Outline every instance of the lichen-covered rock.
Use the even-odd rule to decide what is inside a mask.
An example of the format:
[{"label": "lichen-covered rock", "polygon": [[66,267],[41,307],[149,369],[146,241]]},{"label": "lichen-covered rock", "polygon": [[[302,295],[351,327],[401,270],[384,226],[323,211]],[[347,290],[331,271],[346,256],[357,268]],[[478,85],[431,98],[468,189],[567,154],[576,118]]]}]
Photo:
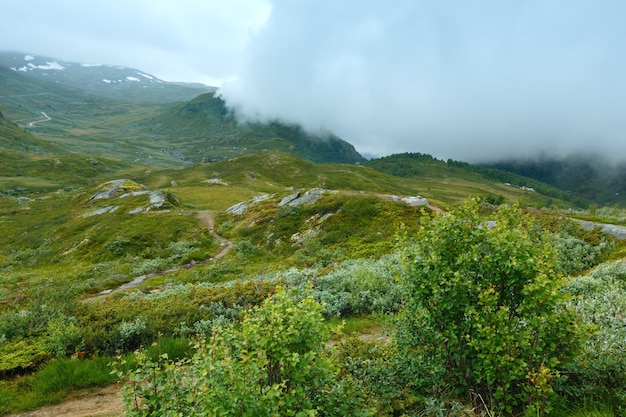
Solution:
[{"label": "lichen-covered rock", "polygon": [[226,213],[231,214],[240,215],[244,213],[249,207],[247,203],[243,202],[242,202],[232,206],[227,209],[226,208]]},{"label": "lichen-covered rock", "polygon": [[83,217],[90,217],[95,215],[99,215],[107,213],[112,213],[116,211],[119,207],[117,206],[107,206],[100,208],[84,214]]},{"label": "lichen-covered rock", "polygon": [[425,198],[419,196],[416,196],[412,197],[405,197],[401,199],[402,202],[410,206],[425,206],[428,204],[428,200]]},{"label": "lichen-covered rock", "polygon": [[234,205],[226,209],[226,213],[240,215],[247,211],[251,204],[252,205],[257,204],[268,199],[273,196],[270,194],[260,194],[250,201],[246,202],[242,202]]},{"label": "lichen-covered rock", "polygon": [[319,188],[313,188],[303,193],[298,192],[285,197],[281,200],[278,206],[280,207],[285,205],[292,206],[297,206],[304,205],[313,204],[325,194],[329,191]]},{"label": "lichen-covered rock", "polygon": [[147,191],[146,187],[134,181],[127,179],[118,179],[107,182],[100,186],[100,190],[90,198],[90,200],[105,199],[109,199],[119,197],[126,194],[139,191]]}]

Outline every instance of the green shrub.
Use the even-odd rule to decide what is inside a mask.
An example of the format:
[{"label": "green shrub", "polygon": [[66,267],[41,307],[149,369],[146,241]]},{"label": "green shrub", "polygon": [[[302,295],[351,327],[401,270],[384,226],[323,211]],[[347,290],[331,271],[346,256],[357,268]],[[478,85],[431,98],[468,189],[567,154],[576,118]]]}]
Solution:
[{"label": "green shrub", "polygon": [[566,288],[576,296],[570,303],[583,322],[594,325],[596,330],[586,343],[574,362],[566,368],[567,380],[559,387],[574,402],[578,402],[582,399],[599,402],[608,401],[618,414],[626,412],[626,340],[626,268],[626,261],[623,260],[601,264],[587,275],[573,278]]},{"label": "green shrub", "polygon": [[[155,362],[142,353],[138,354],[138,368],[126,374],[130,380],[125,389],[124,397],[128,416],[169,415],[194,415],[199,416],[222,415],[255,416],[294,415],[300,416],[320,414],[328,416],[371,415],[354,381],[349,378],[339,378],[332,363],[323,353],[328,339],[328,329],[324,326],[321,311],[322,307],[310,297],[295,301],[282,289],[261,306],[246,313],[240,328],[229,326],[216,328],[210,340],[202,341],[197,345],[197,353],[189,360],[173,362],[164,354]],[[118,376],[125,376],[120,370]]]},{"label": "green shrub", "polygon": [[74,317],[68,317],[62,314],[54,319],[49,321],[47,326],[46,339],[47,349],[58,357],[64,357],[74,352],[81,347],[83,340],[83,332],[79,325]]},{"label": "green shrub", "polygon": [[609,244],[605,239],[598,244],[594,246],[581,239],[566,235],[562,235],[555,239],[554,246],[557,251],[557,269],[561,272],[566,275],[582,271],[591,267],[597,263],[600,258],[606,251]]},{"label": "green shrub", "polygon": [[524,407],[539,414],[549,412],[554,405],[553,381],[559,377],[558,368],[569,362],[579,346],[581,338],[574,313],[562,307],[567,295],[559,290],[563,282],[555,271],[556,257],[549,236],[538,231],[530,218],[516,208],[502,209],[485,217],[480,216],[478,203],[472,202],[460,207],[457,212],[424,220],[415,247],[408,250],[407,263],[408,302],[399,323],[397,338],[400,351],[409,352],[407,366],[414,374],[415,379],[422,382],[422,388],[444,382],[452,389],[453,396],[463,401],[473,401],[475,406],[479,405],[478,398],[483,398],[487,405],[507,414]]}]

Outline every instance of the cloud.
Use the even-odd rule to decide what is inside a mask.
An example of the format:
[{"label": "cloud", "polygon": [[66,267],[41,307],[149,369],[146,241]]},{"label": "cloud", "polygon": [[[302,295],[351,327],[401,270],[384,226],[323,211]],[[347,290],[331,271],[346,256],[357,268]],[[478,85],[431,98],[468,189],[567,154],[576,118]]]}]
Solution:
[{"label": "cloud", "polygon": [[55,57],[62,60],[127,66],[150,72],[165,80],[206,82],[214,85],[232,77],[242,64],[246,45],[254,31],[263,25],[271,10],[270,4],[263,0],[196,1],[192,0],[132,0],[87,1],[77,0],[57,0],[49,2],[34,0],[3,3],[0,21],[4,36],[0,37],[0,49]]},{"label": "cloud", "polygon": [[583,150],[613,155],[626,155],[626,119],[622,114],[626,104],[626,83],[625,72],[626,28],[621,21],[626,9],[621,1],[590,2],[579,0],[529,0],[525,2],[429,0],[399,0],[389,3],[371,0],[334,1],[330,0],[274,0],[269,19],[250,41],[243,66],[236,79],[223,85],[220,92],[229,104],[248,117],[301,123],[310,130],[328,129],[354,144],[362,152],[376,154],[410,151],[431,153],[439,157],[476,161],[546,152],[558,155]]}]

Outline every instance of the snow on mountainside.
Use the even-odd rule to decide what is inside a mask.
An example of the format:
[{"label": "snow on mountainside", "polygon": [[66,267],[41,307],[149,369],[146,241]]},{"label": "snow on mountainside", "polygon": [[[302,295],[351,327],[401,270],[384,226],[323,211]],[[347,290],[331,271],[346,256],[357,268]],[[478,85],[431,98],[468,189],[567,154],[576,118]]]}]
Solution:
[{"label": "snow on mountainside", "polygon": [[13,71],[38,80],[55,83],[63,86],[77,88],[111,98],[119,98],[127,100],[164,102],[188,100],[200,94],[215,91],[215,88],[195,83],[172,83],[161,80],[154,76],[136,69],[103,64],[67,62],[53,58],[21,53],[0,52],[0,65]]}]

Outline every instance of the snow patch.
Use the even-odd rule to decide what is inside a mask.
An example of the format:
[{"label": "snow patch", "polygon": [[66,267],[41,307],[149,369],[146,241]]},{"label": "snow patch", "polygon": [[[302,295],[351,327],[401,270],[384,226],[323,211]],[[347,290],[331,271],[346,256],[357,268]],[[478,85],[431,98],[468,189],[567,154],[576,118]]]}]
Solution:
[{"label": "snow patch", "polygon": [[139,72],[136,73],[141,76],[150,80],[153,80],[154,78],[152,76]]},{"label": "snow patch", "polygon": [[31,71],[35,69],[50,70],[61,70],[65,69],[65,67],[57,62],[55,61],[51,61],[53,62],[48,61],[45,65],[35,65],[31,63],[29,63],[25,66],[19,68],[18,71],[26,72],[27,71]]},{"label": "snow patch", "polygon": [[127,79],[125,80],[137,82],[141,81],[139,79],[134,77],[129,76],[125,78]]},{"label": "snow patch", "polygon": [[35,57],[31,55],[25,55],[24,60],[27,61],[33,60]]},{"label": "snow patch", "polygon": [[102,66],[102,64],[81,64],[82,67],[97,67]]},{"label": "snow patch", "polygon": [[107,79],[102,79],[102,82],[109,84],[111,84],[112,81]]}]

